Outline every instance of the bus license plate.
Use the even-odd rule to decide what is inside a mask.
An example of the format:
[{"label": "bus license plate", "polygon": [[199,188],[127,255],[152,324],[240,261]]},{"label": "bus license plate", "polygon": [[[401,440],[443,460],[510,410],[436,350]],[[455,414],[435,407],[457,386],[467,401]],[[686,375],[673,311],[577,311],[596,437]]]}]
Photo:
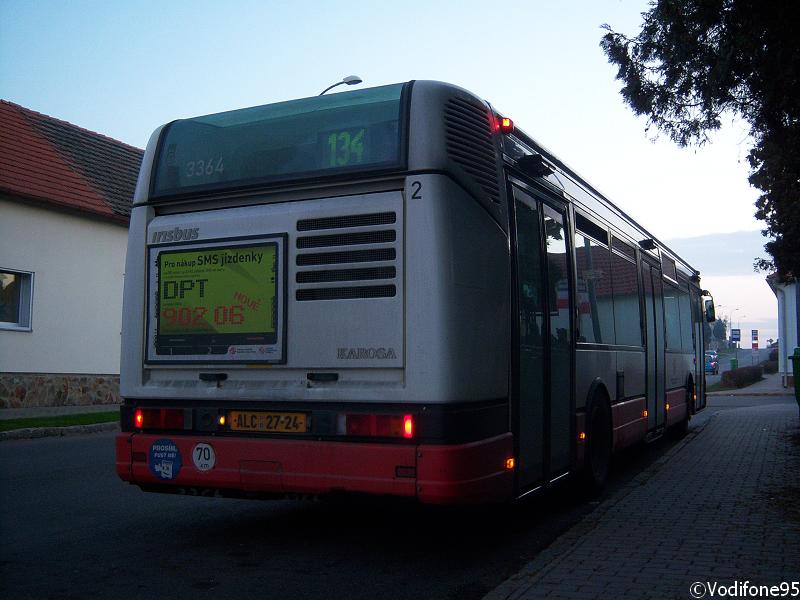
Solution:
[{"label": "bus license plate", "polygon": [[228,416],[231,431],[239,431],[281,433],[303,433],[307,431],[307,414],[301,413],[263,412],[231,411]]}]

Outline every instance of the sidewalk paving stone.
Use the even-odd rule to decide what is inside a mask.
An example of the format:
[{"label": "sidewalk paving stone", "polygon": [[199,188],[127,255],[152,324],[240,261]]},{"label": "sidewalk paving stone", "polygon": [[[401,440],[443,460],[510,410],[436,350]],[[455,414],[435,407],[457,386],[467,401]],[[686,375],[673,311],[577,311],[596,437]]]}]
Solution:
[{"label": "sidewalk paving stone", "polygon": [[746,580],[759,585],[777,585],[785,581],[800,581],[800,433],[796,406],[788,403],[762,405],[726,410],[704,419],[686,438],[551,545],[521,571],[487,595],[484,600],[529,600],[541,598],[692,598],[688,589],[693,582],[715,582],[727,586]]}]

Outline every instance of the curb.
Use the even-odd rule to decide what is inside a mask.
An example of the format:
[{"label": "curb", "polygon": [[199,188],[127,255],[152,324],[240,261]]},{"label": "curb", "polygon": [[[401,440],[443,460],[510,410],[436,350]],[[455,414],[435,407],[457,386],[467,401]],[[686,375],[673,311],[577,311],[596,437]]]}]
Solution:
[{"label": "curb", "polygon": [[707,392],[705,396],[776,396],[774,397],[792,396],[794,392],[786,391],[751,392],[747,392],[746,388],[739,390],[728,390],[711,392]]},{"label": "curb", "polygon": [[0,442],[9,440],[32,439],[47,437],[54,437],[80,435],[99,432],[119,430],[119,422],[109,422],[105,423],[57,427],[48,427],[28,428],[18,429],[0,432]]}]

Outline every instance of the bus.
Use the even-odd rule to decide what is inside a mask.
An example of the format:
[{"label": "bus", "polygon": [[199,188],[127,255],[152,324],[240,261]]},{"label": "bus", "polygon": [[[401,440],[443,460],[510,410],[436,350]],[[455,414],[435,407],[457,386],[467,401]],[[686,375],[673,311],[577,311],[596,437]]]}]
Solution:
[{"label": "bus", "polygon": [[504,502],[519,499],[575,473],[590,489],[603,486],[614,452],[669,432],[685,433],[690,417],[705,406],[703,324],[713,316],[713,302],[700,287],[700,273],[484,100],[457,86],[435,81],[413,81],[172,121],[153,132],[143,159],[132,208],[124,287],[121,375],[121,431],[114,442],[118,477],[147,491],[242,497],[316,497],[346,493],[404,497],[437,504]]}]

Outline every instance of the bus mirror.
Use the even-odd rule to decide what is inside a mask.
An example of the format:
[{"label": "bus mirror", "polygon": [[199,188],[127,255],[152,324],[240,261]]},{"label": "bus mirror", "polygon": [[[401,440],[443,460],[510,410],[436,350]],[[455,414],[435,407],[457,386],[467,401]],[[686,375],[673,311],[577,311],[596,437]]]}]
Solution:
[{"label": "bus mirror", "polygon": [[707,322],[714,322],[716,319],[714,303],[712,299],[706,299],[705,302],[705,317]]}]

